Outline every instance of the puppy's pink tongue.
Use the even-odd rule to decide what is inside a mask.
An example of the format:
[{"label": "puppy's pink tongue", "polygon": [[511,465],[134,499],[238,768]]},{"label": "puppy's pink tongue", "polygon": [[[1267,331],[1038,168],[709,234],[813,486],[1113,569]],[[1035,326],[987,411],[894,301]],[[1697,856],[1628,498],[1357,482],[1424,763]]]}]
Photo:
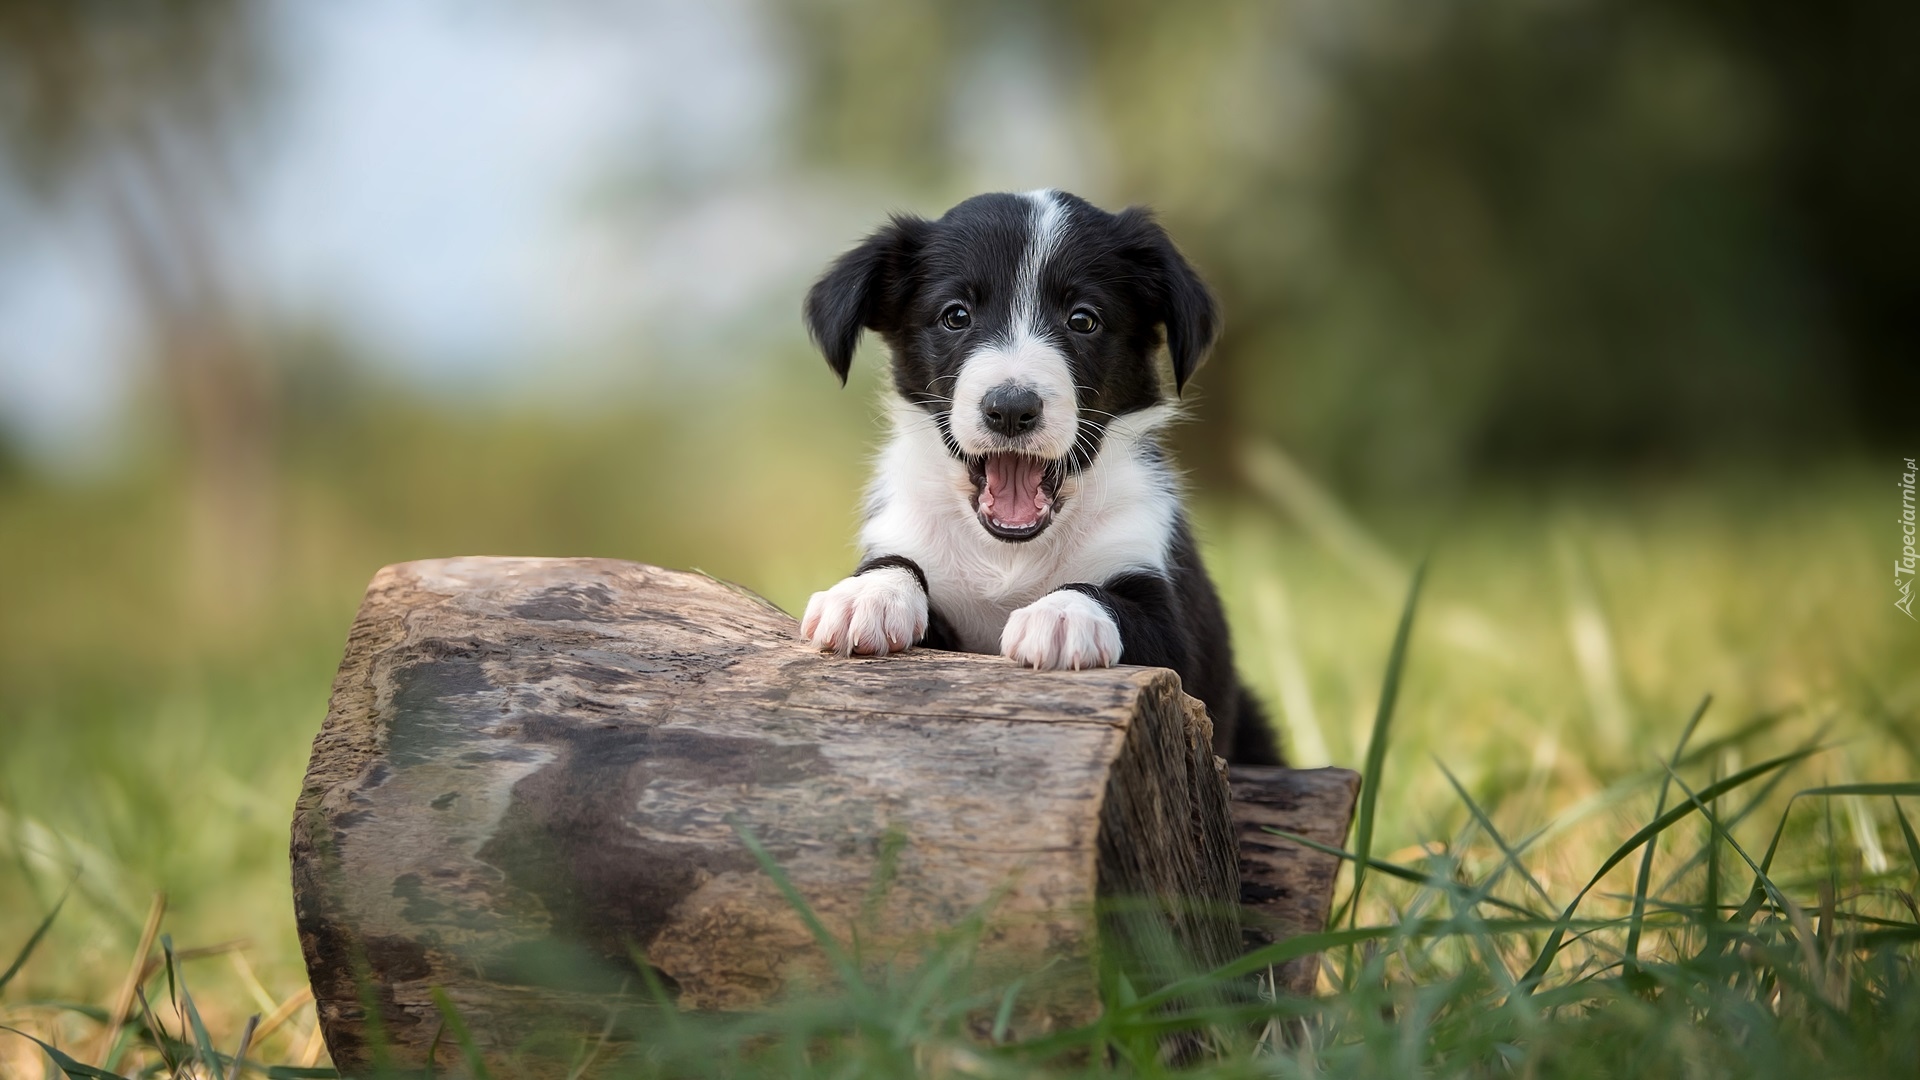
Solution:
[{"label": "puppy's pink tongue", "polygon": [[1036,524],[1051,500],[1043,493],[1046,464],[1039,459],[1018,454],[994,454],[987,457],[985,463],[985,480],[981,500],[981,508],[992,520],[1002,525],[1023,528]]}]

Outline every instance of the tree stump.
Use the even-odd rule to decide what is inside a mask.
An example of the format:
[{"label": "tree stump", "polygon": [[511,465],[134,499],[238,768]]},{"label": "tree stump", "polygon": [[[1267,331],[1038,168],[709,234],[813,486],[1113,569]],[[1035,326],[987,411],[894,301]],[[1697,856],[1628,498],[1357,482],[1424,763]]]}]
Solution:
[{"label": "tree stump", "polygon": [[[1126,930],[1103,911],[1145,909],[1191,964],[1207,967],[1238,956],[1241,877],[1227,783],[1204,710],[1165,669],[1029,672],[996,658],[919,650],[881,659],[827,657],[798,642],[793,619],[755,595],[706,577],[611,560],[461,558],[395,565],[376,574],[354,625],[295,813],[291,854],[296,915],[321,1025],[336,1064],[350,1073],[370,1067],[376,1044],[394,1067],[425,1066],[443,1029],[433,992],[444,991],[485,1053],[510,1053],[559,1017],[598,1026],[610,1003],[664,990],[682,1010],[747,1010],[835,983],[832,958],[769,868],[771,863],[835,940],[860,940],[862,956],[904,957],[966,920],[980,919],[979,977],[1046,971],[1018,1000],[1016,1036],[1086,1021],[1096,1015],[1095,962]],[[1298,879],[1302,896],[1331,888],[1331,872]]]}]

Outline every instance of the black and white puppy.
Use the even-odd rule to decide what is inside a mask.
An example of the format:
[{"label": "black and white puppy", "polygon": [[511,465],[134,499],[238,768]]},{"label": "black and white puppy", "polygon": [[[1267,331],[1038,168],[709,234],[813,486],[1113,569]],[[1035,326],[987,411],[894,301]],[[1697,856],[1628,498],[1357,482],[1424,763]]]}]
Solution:
[{"label": "black and white puppy", "polygon": [[860,539],[865,558],[853,576],[812,597],[800,627],[820,649],[869,656],[925,647],[1002,655],[1037,669],[1079,669],[1123,663],[1171,667],[1213,717],[1216,752],[1240,763],[1278,763],[1273,741],[1255,702],[1236,677],[1225,620],[1182,509],[1178,479],[1158,439],[1175,412],[1155,363],[1164,339],[1177,395],[1211,346],[1217,326],[1215,303],[1204,284],[1148,212],[1134,207],[1113,215],[1065,192],[1039,191],[972,197],[934,221],[899,215],[833,264],[805,298],[807,328],[844,384],[862,329],[876,330],[892,351],[891,430],[869,489]]}]

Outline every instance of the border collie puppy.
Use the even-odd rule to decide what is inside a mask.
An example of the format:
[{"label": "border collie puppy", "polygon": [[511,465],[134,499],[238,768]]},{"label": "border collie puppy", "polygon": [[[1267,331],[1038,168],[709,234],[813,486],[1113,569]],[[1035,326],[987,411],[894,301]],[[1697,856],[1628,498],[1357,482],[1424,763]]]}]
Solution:
[{"label": "border collie puppy", "polygon": [[1237,762],[1279,763],[1274,743],[1255,702],[1235,675],[1227,627],[1182,509],[1179,482],[1158,437],[1175,413],[1155,363],[1164,340],[1177,395],[1213,343],[1218,319],[1210,292],[1148,212],[1134,207],[1113,215],[1065,192],[1044,191],[971,197],[935,221],[899,215],[833,264],[807,295],[803,311],[810,334],[844,384],[862,329],[876,331],[892,350],[891,430],[869,489],[860,538],[865,558],[853,575],[810,599],[801,634],[821,650],[872,656],[925,647],[1000,655],[1036,669],[1078,669],[1122,663],[1171,667],[1211,714],[1216,752]]}]

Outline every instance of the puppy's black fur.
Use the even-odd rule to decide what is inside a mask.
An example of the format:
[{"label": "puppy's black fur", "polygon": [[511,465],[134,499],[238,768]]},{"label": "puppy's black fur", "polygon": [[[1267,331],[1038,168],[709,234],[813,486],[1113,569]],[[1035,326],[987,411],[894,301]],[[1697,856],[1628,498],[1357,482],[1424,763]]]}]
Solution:
[{"label": "puppy's black fur", "polygon": [[[906,570],[926,597],[925,632],[916,643],[932,648],[992,652],[1007,619],[1048,592],[1071,591],[1093,599],[1119,632],[1119,662],[1172,668],[1213,717],[1216,752],[1237,762],[1280,763],[1263,715],[1235,673],[1225,619],[1179,502],[1174,474],[1144,417],[1167,400],[1156,357],[1165,343],[1176,396],[1200,364],[1217,333],[1218,317],[1210,291],[1147,211],[1134,207],[1112,215],[1063,192],[973,197],[935,221],[900,215],[834,263],[812,288],[803,307],[808,330],[844,384],[862,329],[876,331],[890,347],[893,389],[922,421],[896,421],[895,440],[927,439],[923,454],[950,458],[936,485],[889,475],[885,457],[869,499],[866,558],[854,575]],[[990,433],[972,414],[987,407],[962,378],[969,364],[992,364],[1003,385],[1052,393],[1041,419],[1053,424],[1053,453],[1026,435]],[[994,454],[1045,460],[1045,481],[1032,497],[1048,506],[1031,531],[1013,535],[989,522],[980,502]],[[1071,519],[1100,469],[1143,486],[1135,499],[1166,501],[1154,536],[1101,534]],[[955,547],[973,545],[1010,565],[1029,559],[1039,595],[999,601],[991,583],[968,580],[969,558],[954,557]],[[892,651],[814,631],[815,615],[832,597],[822,592],[808,610],[809,631],[821,645],[849,651]],[[1119,542],[1139,550],[1137,563],[1115,569],[1099,555]],[[948,490],[971,480],[980,522],[960,522],[968,508]],[[859,604],[896,603],[856,592],[844,601],[848,620],[860,617]],[[914,515],[957,515],[954,522],[900,521]],[[1102,454],[1132,456],[1117,466]]]}]

